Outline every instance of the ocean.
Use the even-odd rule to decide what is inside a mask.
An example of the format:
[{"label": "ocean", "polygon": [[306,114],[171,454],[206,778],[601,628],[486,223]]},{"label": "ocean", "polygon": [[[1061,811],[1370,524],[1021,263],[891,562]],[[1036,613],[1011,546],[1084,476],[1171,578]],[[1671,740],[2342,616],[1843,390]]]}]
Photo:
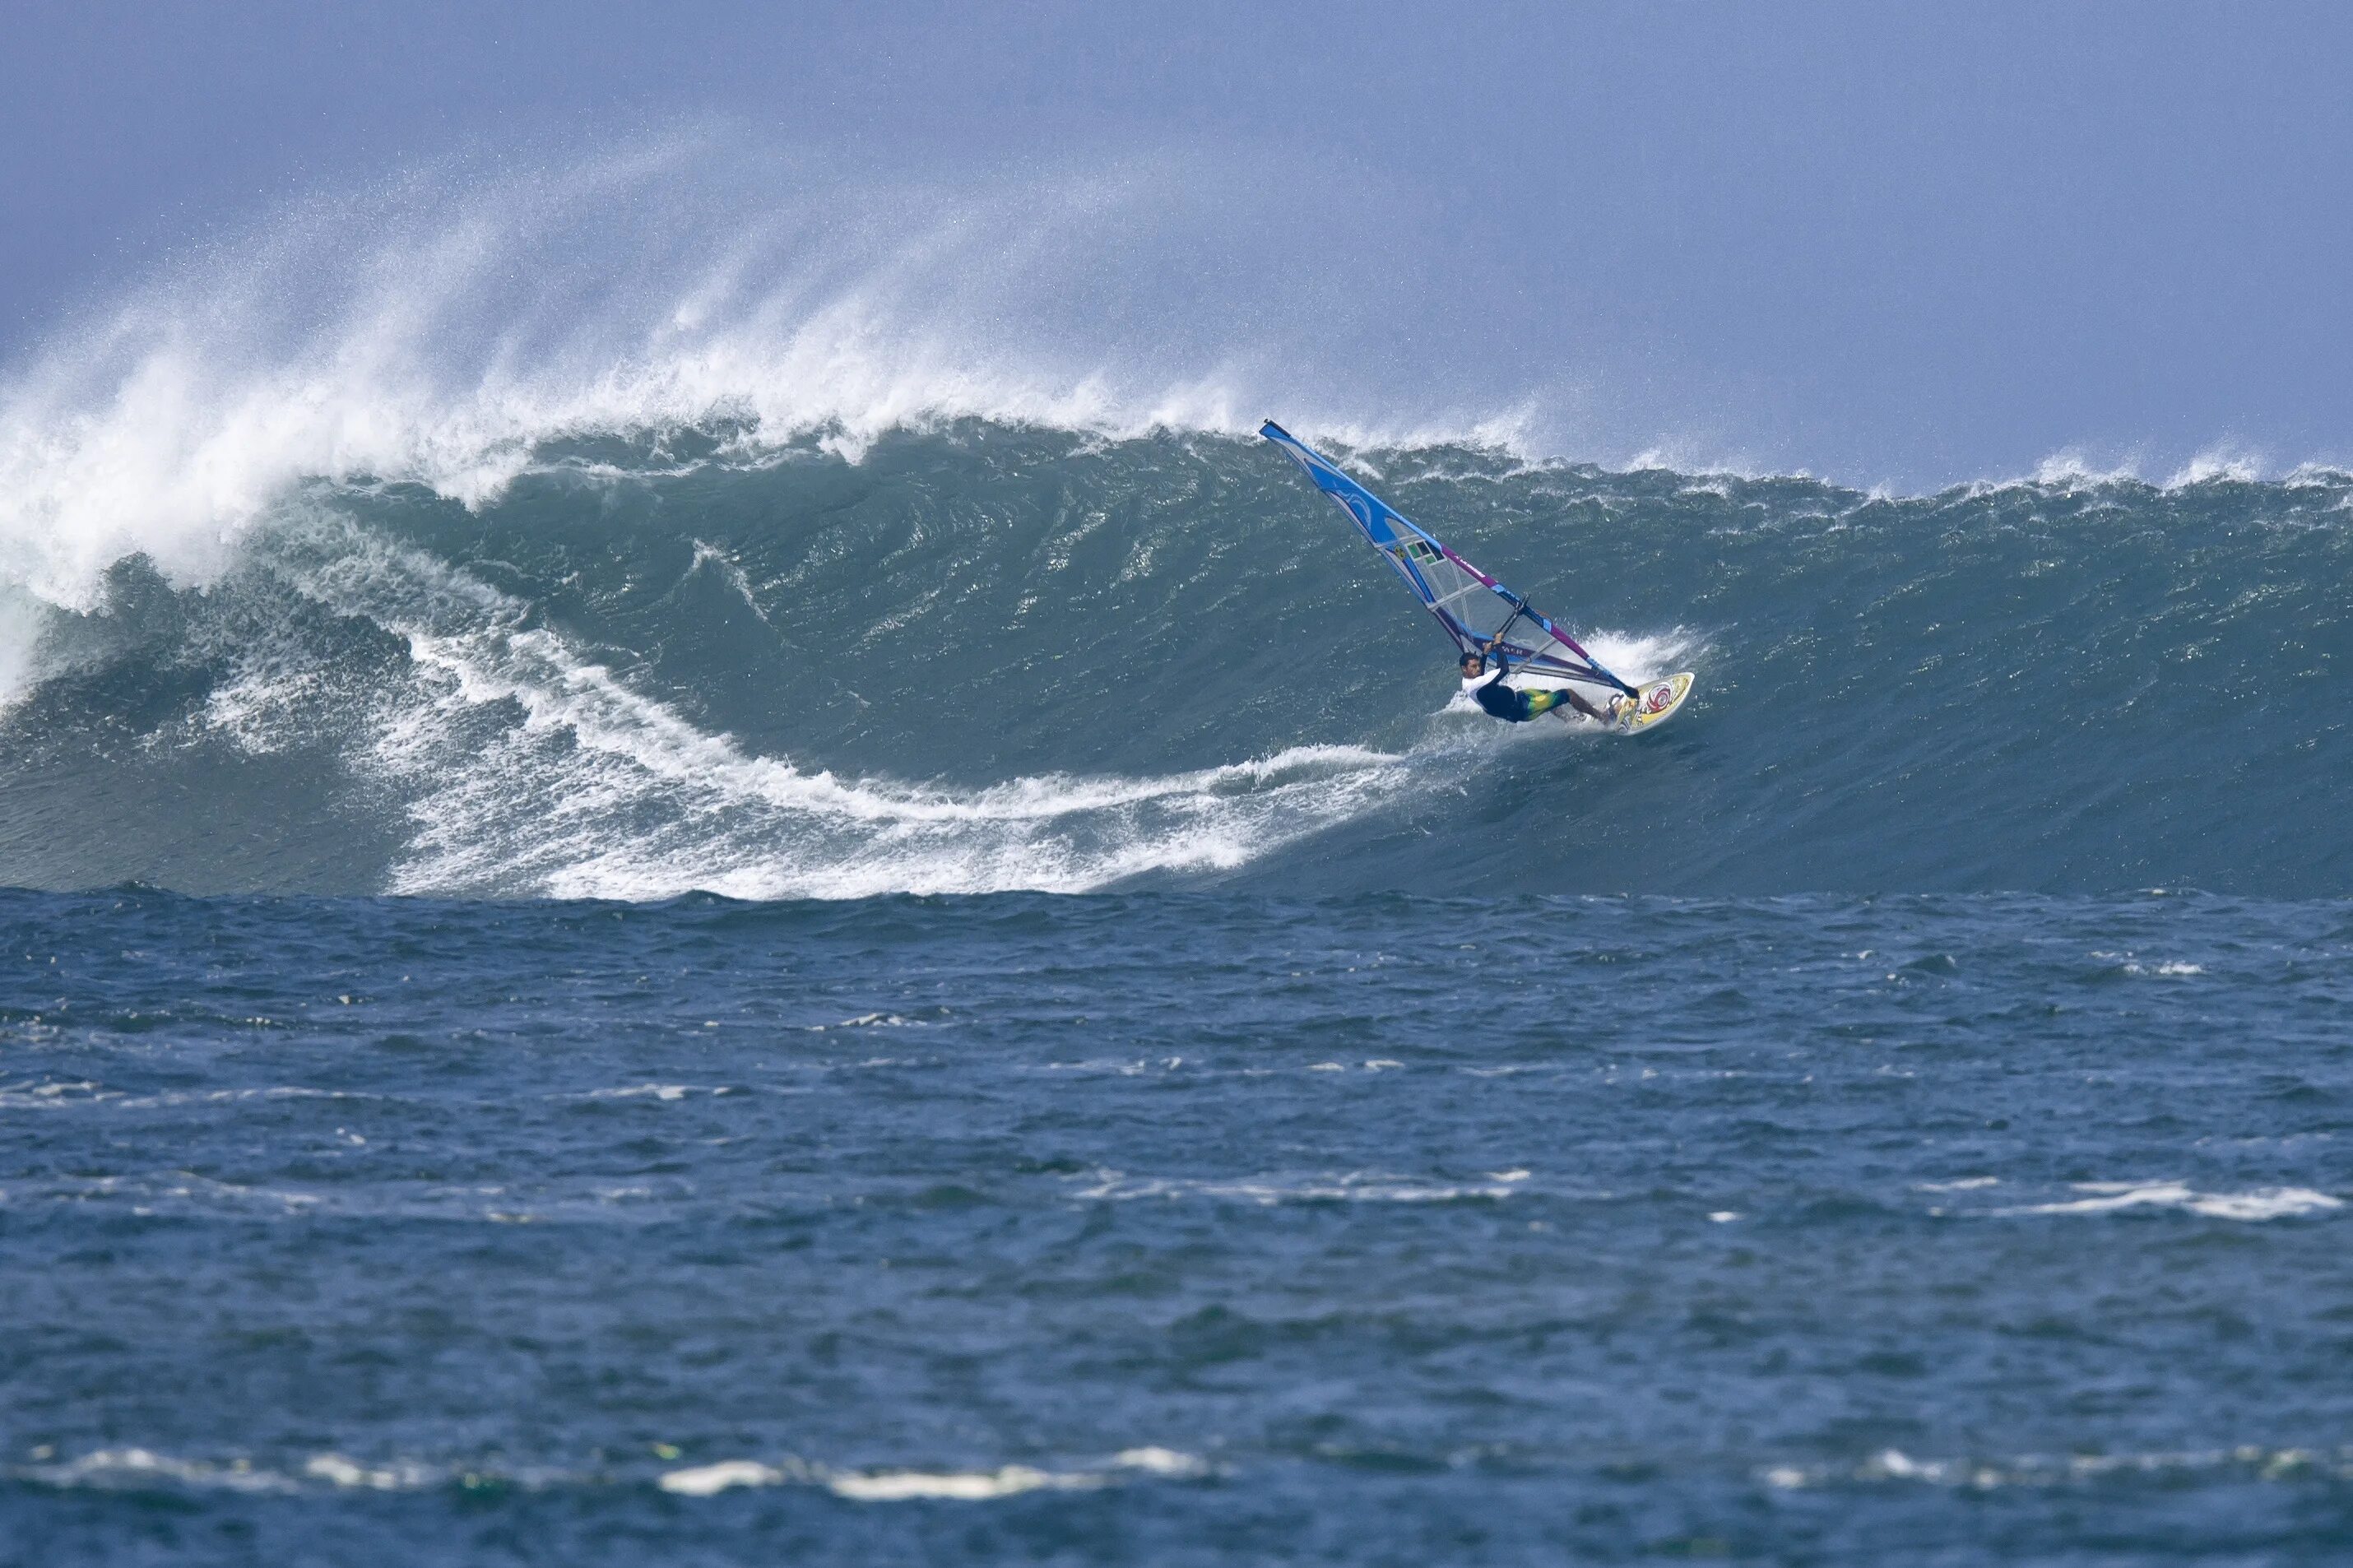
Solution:
[{"label": "ocean", "polygon": [[1164,889],[653,903],[19,892],[0,900],[5,935],[0,1530],[10,1563],[1602,1562],[1689,1557],[1798,1563],[2334,1562],[2353,1538],[2346,1178],[2353,907],[2199,894],[1454,898]]},{"label": "ocean", "polygon": [[571,445],[472,508],[417,484],[313,481],[288,496],[200,585],[123,558],[89,610],[50,610],[5,731],[0,915],[0,1532],[8,1562],[1613,1561],[1664,1555],[1816,1563],[2323,1562],[2353,1543],[2353,1270],[2345,1244],[2353,931],[2342,815],[2347,479],[2046,480],[1886,499],[1804,479],[1604,471],[1460,446],[1360,455],[1402,508],[1552,601],[1607,606],[1596,650],[1636,670],[1697,669],[1688,710],[1639,740],[1498,724],[1458,710],[1446,644],[1274,450],[1232,437],[1123,437],[970,422],[888,436],[852,458],[805,444],[749,457],[729,430]]},{"label": "ocean", "polygon": [[[2353,476],[2207,463],[2158,481],[2078,464],[1918,493],[1654,459],[1576,462],[1489,429],[1419,430],[1097,391],[1042,402],[953,356],[850,386],[867,318],[851,310],[665,300],[618,360],[545,310],[473,363],[402,356],[506,319],[498,288],[431,296],[433,249],[369,261],[384,308],[268,315],[292,242],[249,295],[170,279],[0,377],[0,1562],[14,1563],[1597,1563],[1680,1558],[1851,1565],[2338,1563],[2353,1552],[2353,1063],[2347,605]],[[1644,737],[1487,721],[1460,700],[1449,644],[1249,419],[1287,416],[1406,512],[1527,593],[1627,676],[1697,672],[1686,709]],[[770,327],[791,352],[743,370]]]}]

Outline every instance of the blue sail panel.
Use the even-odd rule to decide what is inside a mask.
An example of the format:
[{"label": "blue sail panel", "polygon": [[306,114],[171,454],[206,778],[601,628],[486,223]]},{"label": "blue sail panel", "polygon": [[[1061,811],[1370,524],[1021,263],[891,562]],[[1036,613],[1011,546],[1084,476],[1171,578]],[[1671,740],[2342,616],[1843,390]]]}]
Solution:
[{"label": "blue sail panel", "polygon": [[1389,549],[1399,543],[1399,524],[1409,537],[1421,537],[1419,530],[1323,457],[1269,420],[1261,426],[1261,435],[1278,445],[1303,468],[1318,488],[1347,512],[1376,548]]},{"label": "blue sail panel", "polygon": [[1320,490],[1336,503],[1463,651],[1483,647],[1501,635],[1500,647],[1515,669],[1537,675],[1630,690],[1572,638],[1518,595],[1404,517],[1324,458],[1270,420],[1259,432],[1298,463]]}]

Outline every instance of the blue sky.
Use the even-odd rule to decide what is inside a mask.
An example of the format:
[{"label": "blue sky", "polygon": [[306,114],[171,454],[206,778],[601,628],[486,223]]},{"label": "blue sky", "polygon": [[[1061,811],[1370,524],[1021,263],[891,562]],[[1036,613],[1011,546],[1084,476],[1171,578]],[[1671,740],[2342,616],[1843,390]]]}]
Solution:
[{"label": "blue sky", "polygon": [[1559,391],[1599,453],[1662,442],[1684,454],[1915,486],[2024,470],[2061,448],[2158,474],[2218,446],[2270,461],[2353,460],[2353,7],[2304,5],[161,5],[15,0],[0,79],[0,352],[14,359],[179,249],[229,233],[305,193],[356,188],[424,160],[554,152],[691,122],[860,166],[945,179],[1172,147],[1227,161],[1233,183],[1330,208],[1328,246],[1270,240],[1258,267],[1349,288],[1364,252],[1384,252],[1400,282],[1358,333],[1389,342],[1379,374],[1480,397]]}]

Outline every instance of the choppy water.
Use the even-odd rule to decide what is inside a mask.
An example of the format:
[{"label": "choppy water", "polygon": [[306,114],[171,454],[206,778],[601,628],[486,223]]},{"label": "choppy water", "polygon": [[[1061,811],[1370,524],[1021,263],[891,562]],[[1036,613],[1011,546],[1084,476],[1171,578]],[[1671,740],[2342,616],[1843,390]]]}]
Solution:
[{"label": "choppy water", "polygon": [[2353,1385],[2345,1377],[2353,910],[2195,896],[1447,900],[1174,893],[636,905],[187,898],[136,891],[5,896],[0,1162],[0,1533],[12,1562],[1600,1561],[1683,1555],[1790,1562],[2331,1562],[2353,1539]]}]

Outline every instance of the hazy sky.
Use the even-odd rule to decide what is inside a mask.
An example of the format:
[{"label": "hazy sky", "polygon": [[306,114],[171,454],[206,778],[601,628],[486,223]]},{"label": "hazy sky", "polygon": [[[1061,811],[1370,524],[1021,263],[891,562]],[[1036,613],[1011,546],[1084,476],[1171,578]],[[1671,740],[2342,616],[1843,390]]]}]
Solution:
[{"label": "hazy sky", "polygon": [[[1573,384],[1598,438],[1624,444],[1654,434],[1713,455],[1912,485],[2025,470],[2061,447],[2159,471],[2218,445],[2269,458],[2353,460],[2353,8],[2340,5],[870,5],[119,4],[12,0],[0,68],[0,353],[12,357],[168,254],[307,192],[358,187],[419,159],[565,148],[691,121],[926,175],[1178,145],[1231,149],[1236,174],[1332,206],[1333,246],[1396,245],[1422,258],[1426,317],[1398,321],[1397,370],[1493,388]],[[1350,230],[1345,215],[1359,193],[1392,218],[1387,234]],[[1314,269],[1314,252],[1267,263]]]}]

